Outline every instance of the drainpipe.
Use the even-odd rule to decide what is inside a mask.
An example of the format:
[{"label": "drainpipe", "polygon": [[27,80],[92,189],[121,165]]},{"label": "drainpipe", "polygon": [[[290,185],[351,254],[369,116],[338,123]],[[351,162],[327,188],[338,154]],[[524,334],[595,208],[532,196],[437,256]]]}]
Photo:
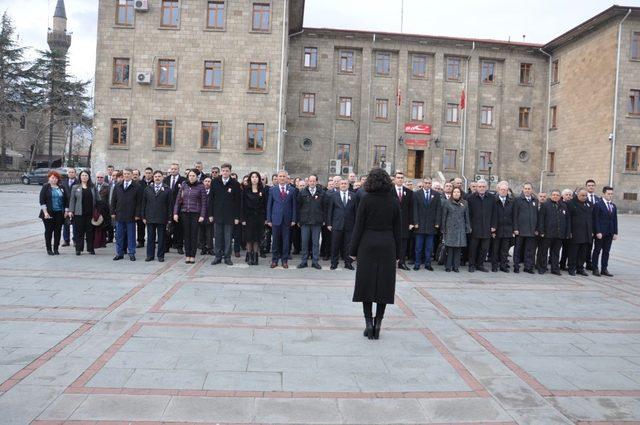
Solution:
[{"label": "drainpipe", "polygon": [[550,136],[550,132],[549,125],[550,118],[551,92],[550,94],[551,86],[551,78],[552,56],[541,48],[540,47],[539,51],[548,57],[548,82],[547,86],[548,94],[547,117],[546,122],[546,147],[543,153],[544,162],[544,166],[541,171],[540,176],[540,184],[539,191],[542,192],[543,190],[543,184],[544,176],[548,168],[548,156]]},{"label": "drainpipe", "polygon": [[462,127],[461,149],[462,159],[461,170],[462,168],[462,177],[464,181],[465,192],[468,186],[468,180],[465,174],[466,154],[466,121],[468,107],[469,103],[468,101],[469,97],[468,88],[469,76],[470,62],[471,56],[476,49],[475,40],[472,44],[471,54],[467,58],[467,65],[465,83],[465,102],[464,117]]},{"label": "drainpipe", "polygon": [[288,12],[287,8],[288,4],[288,0],[283,0],[284,5],[281,53],[282,57],[281,64],[281,74],[279,91],[278,124],[277,147],[276,172],[280,170],[281,166],[282,137],[283,133],[282,124],[283,126],[283,96],[286,60],[285,54],[286,55],[285,49],[287,37],[287,29],[288,25],[287,16]]},{"label": "drainpipe", "polygon": [[615,85],[614,102],[612,138],[611,155],[611,160],[609,181],[609,185],[613,187],[614,183],[615,152],[617,137],[617,129],[618,107],[619,85],[620,60],[621,50],[621,45],[622,25],[631,13],[633,11],[629,8],[628,11],[622,20],[620,21],[618,29],[617,51],[616,66],[616,74]]}]

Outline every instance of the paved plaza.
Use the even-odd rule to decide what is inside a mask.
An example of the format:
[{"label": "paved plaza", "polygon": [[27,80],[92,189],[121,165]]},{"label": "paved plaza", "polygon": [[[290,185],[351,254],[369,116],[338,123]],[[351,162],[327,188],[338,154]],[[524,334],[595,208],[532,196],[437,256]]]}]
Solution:
[{"label": "paved plaza", "polygon": [[98,255],[75,257],[73,248],[63,248],[59,258],[46,255],[38,212],[38,186],[1,186],[0,195],[0,424],[476,424],[640,424],[640,242],[640,216],[620,217],[621,240],[614,242],[609,278],[495,273],[445,273],[442,269],[398,272],[396,305],[389,306],[379,341],[364,339],[361,305],[350,303],[355,272],[341,269],[331,272],[325,262],[323,270],[270,269],[264,259],[258,267],[210,265],[210,257],[199,257],[193,266],[173,252],[163,262],[112,262],[113,248],[96,250]]}]

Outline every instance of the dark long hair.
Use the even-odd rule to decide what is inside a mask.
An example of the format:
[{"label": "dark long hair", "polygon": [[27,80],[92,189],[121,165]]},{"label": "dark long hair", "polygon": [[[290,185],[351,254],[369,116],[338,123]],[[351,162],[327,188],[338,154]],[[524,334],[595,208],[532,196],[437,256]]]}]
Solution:
[{"label": "dark long hair", "polygon": [[94,185],[91,179],[91,176],[89,172],[85,170],[82,170],[78,175],[78,179],[81,185],[81,175],[83,174],[87,174],[88,178],[87,183],[87,188],[93,188]]},{"label": "dark long hair", "polygon": [[256,171],[252,171],[248,176],[248,182],[247,187],[251,192],[252,188],[252,184],[251,179],[254,174],[258,177],[258,183],[257,187],[259,192],[263,192],[263,186],[262,179],[260,173]]},{"label": "dark long hair", "polygon": [[368,193],[389,193],[393,188],[393,184],[389,175],[384,169],[380,168],[373,168],[369,173],[364,184],[364,190]]}]

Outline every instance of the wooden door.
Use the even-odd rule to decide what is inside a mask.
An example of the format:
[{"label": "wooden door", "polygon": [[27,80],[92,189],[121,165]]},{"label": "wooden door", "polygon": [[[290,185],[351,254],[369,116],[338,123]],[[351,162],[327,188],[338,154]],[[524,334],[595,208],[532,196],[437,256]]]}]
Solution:
[{"label": "wooden door", "polygon": [[407,153],[407,164],[406,177],[411,179],[415,178],[416,166],[415,168],[416,162],[416,151],[414,150],[408,150]]}]

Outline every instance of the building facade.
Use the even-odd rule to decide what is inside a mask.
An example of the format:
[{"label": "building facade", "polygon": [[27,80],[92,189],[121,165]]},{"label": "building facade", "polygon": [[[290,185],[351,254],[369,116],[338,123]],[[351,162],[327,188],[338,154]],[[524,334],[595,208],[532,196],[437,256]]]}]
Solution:
[{"label": "building facade", "polygon": [[283,167],[295,175],[365,174],[373,165],[404,170],[408,178],[462,176],[467,179],[509,180],[515,188],[527,180],[544,189],[581,186],[590,177],[601,186],[611,181],[617,186],[618,204],[625,210],[639,210],[638,133],[640,110],[640,9],[614,6],[545,45],[502,41],[315,28],[302,28],[304,1],[152,0],[138,4],[132,0],[100,0],[96,73],[95,132],[92,167],[143,165],[166,169],[172,161],[187,167],[198,159],[211,166],[229,160],[240,174],[254,169],[267,173]]}]

